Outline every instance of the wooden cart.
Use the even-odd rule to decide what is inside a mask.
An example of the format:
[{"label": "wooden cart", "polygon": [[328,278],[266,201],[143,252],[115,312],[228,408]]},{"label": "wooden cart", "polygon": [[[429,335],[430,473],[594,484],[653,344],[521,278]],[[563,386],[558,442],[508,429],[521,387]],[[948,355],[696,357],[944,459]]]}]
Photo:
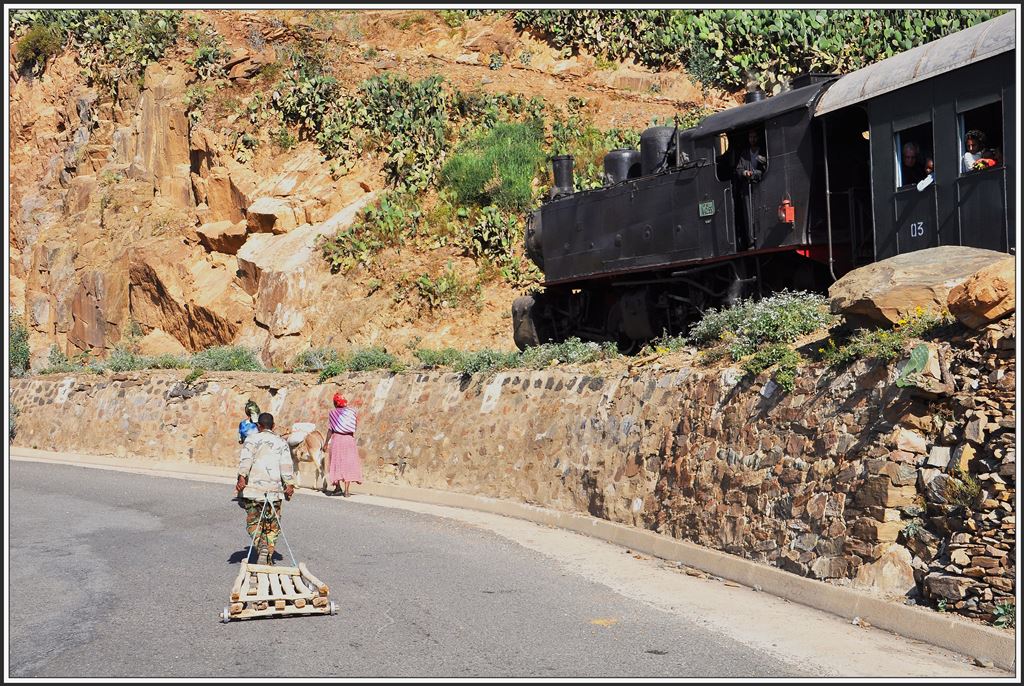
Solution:
[{"label": "wooden cart", "polygon": [[220,618],[226,623],[233,619],[242,619],[296,615],[337,614],[337,604],[329,598],[329,587],[311,574],[304,563],[299,563],[297,567],[257,565],[244,561],[230,593],[230,605],[224,608]]}]

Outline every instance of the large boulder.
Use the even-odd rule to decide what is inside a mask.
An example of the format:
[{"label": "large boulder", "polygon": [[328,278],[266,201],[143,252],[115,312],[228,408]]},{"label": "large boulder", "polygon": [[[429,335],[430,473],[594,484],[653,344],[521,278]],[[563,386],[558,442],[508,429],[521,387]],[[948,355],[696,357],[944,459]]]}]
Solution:
[{"label": "large boulder", "polygon": [[78,350],[83,350],[112,348],[120,339],[120,326],[128,309],[128,286],[126,270],[126,256],[122,255],[111,263],[105,272],[91,270],[83,272],[71,304],[72,324],[68,332],[68,342]]},{"label": "large boulder", "polygon": [[248,231],[255,233],[266,233],[283,234],[295,228],[298,224],[294,211],[290,203],[279,198],[267,197],[260,197],[247,208],[246,214],[248,225]]},{"label": "large boulder", "polygon": [[66,214],[70,216],[86,210],[88,208],[91,198],[97,187],[96,177],[92,176],[79,175],[70,181],[64,204],[64,209]]},{"label": "large boulder", "polygon": [[224,221],[212,222],[201,225],[197,230],[201,242],[208,250],[229,254],[235,254],[244,243],[247,236],[246,225],[245,221],[233,222],[225,219]]},{"label": "large boulder", "polygon": [[852,326],[891,325],[910,316],[918,307],[926,311],[940,312],[946,309],[950,291],[980,270],[1006,259],[1005,253],[983,249],[959,246],[939,246],[896,256],[850,271],[829,288],[832,312],[843,315]]},{"label": "large boulder", "polygon": [[912,562],[913,558],[909,550],[899,544],[891,544],[876,562],[862,565],[859,569],[853,583],[854,587],[872,590],[885,594],[893,594],[904,595],[916,588],[916,584]]},{"label": "large boulder", "polygon": [[245,170],[237,167],[215,166],[204,176],[192,174],[193,185],[200,200],[208,206],[208,221],[213,222],[225,220],[236,222],[245,220],[245,210],[250,204],[257,185],[251,174],[247,174]]},{"label": "large boulder", "polygon": [[[301,336],[308,335],[311,326],[323,320],[323,307],[333,303],[335,299],[324,294],[332,278],[316,246],[320,235],[331,235],[350,224],[375,194],[367,193],[320,224],[304,224],[283,235],[268,233],[250,233],[245,243],[237,253],[238,281],[243,289],[254,298],[254,321],[266,335],[258,345],[263,351],[265,361],[271,363],[285,359],[304,344]],[[239,335],[256,344],[257,331],[243,331]]]},{"label": "large boulder", "polygon": [[255,298],[254,318],[275,337],[298,334],[306,323],[306,312],[321,293],[323,286],[318,280],[314,262],[322,261],[315,249],[316,240],[322,232],[322,226],[304,225],[285,235],[259,233],[251,235],[237,255],[240,279],[243,288]]},{"label": "large boulder", "polygon": [[969,327],[978,329],[1015,311],[1015,257],[1005,256],[1001,260],[980,269],[962,283],[951,289],[948,298],[948,309],[961,322]]},{"label": "large boulder", "polygon": [[252,298],[235,284],[233,259],[223,255],[218,262],[216,254],[206,255],[200,248],[187,246],[178,241],[167,240],[150,245],[134,247],[130,254],[129,270],[132,316],[145,330],[162,329],[191,351],[231,343],[245,322],[252,318]]}]

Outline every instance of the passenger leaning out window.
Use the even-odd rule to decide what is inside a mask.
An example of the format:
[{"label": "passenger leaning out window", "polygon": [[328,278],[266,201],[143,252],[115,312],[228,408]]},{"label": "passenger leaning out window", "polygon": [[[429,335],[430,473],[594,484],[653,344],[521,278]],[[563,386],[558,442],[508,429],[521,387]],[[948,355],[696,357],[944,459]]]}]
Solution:
[{"label": "passenger leaning out window", "polygon": [[962,159],[961,172],[965,173],[997,166],[1000,162],[1000,153],[993,148],[987,147],[987,136],[983,131],[976,129],[967,132],[965,142],[966,151]]}]

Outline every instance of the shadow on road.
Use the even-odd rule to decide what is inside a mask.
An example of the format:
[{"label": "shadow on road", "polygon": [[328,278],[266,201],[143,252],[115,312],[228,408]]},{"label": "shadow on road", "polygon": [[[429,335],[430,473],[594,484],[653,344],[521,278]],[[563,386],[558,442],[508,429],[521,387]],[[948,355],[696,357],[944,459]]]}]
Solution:
[{"label": "shadow on road", "polygon": [[[246,554],[250,549],[247,547],[231,554],[227,560],[227,564],[239,564],[246,559]],[[274,562],[280,561],[284,559],[280,552],[275,551],[272,558]],[[256,549],[252,549],[252,554],[249,558],[248,562],[255,562],[257,551]]]}]

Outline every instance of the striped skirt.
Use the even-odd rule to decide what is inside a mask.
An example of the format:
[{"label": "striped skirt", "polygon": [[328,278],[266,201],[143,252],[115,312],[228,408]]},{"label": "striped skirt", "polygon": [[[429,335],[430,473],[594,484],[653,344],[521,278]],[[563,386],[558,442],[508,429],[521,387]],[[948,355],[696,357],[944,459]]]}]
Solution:
[{"label": "striped skirt", "polygon": [[330,458],[328,478],[328,482],[332,484],[339,482],[349,482],[362,483],[362,468],[361,461],[358,455],[356,443],[354,436],[346,434],[334,434],[331,439],[330,446]]}]

